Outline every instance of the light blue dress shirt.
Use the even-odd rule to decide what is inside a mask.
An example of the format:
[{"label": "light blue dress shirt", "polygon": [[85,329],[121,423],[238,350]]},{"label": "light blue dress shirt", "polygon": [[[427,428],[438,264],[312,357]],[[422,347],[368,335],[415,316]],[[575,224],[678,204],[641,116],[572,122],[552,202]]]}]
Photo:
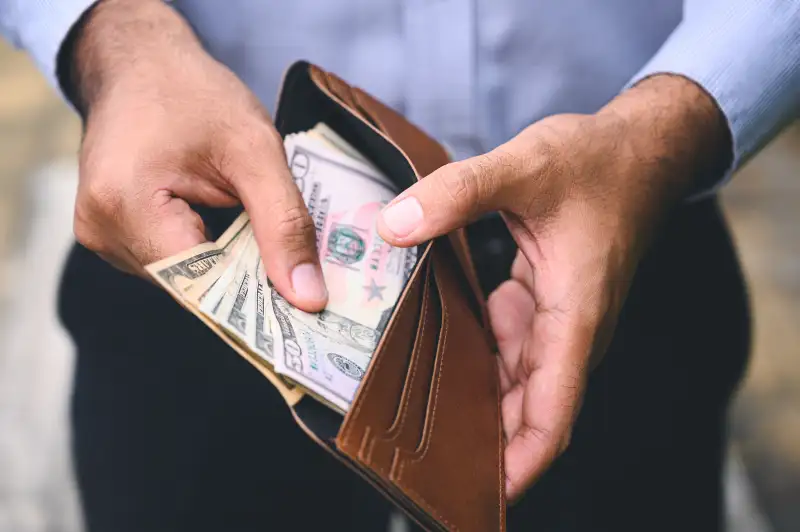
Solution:
[{"label": "light blue dress shirt", "polygon": [[[450,148],[457,159],[493,148],[541,117],[560,112],[592,113],[635,81],[654,73],[681,73],[704,87],[719,102],[734,135],[734,171],[797,115],[800,104],[800,0],[297,0],[274,2],[255,0],[176,0],[172,3],[192,24],[210,52],[237,73],[272,111],[283,70],[295,59],[307,59],[368,90],[410,118]],[[0,0],[0,28],[9,39],[29,52],[55,87],[55,57],[63,36],[92,0]]]}]

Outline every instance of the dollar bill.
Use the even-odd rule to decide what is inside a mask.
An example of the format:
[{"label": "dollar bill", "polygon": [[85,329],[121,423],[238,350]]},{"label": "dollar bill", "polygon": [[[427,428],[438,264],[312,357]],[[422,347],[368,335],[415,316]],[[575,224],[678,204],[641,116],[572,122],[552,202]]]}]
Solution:
[{"label": "dollar bill", "polygon": [[254,314],[252,306],[248,304],[253,298],[254,279],[256,266],[259,259],[259,251],[254,236],[249,241],[240,259],[237,263],[233,278],[220,303],[214,317],[222,327],[230,333],[242,343],[247,345],[250,335],[250,330],[254,324]]},{"label": "dollar bill", "polygon": [[345,316],[367,326],[380,330],[384,328],[402,290],[416,263],[417,248],[394,248],[381,239],[376,227],[377,218],[382,208],[396,196],[396,192],[374,173],[341,159],[300,137],[287,146],[287,156],[294,179],[301,191],[317,231],[317,245],[324,277],[329,291],[328,310],[338,315]]},{"label": "dollar bill", "polygon": [[323,123],[319,123],[310,131],[288,135],[284,143],[287,156],[294,151],[296,145],[323,155],[330,160],[346,167],[350,171],[354,170],[368,175],[373,179],[380,182],[384,187],[397,192],[394,182],[341,137]]},{"label": "dollar bill", "polygon": [[269,295],[270,288],[267,283],[267,277],[263,265],[263,261],[259,258],[256,265],[254,280],[254,312],[252,332],[252,337],[248,343],[255,353],[270,364],[274,364],[274,354],[272,329],[270,319],[267,318],[266,305],[271,304],[270,293]]},{"label": "dollar bill", "polygon": [[238,233],[233,241],[228,244],[215,265],[201,278],[200,278],[184,291],[184,297],[187,301],[198,307],[211,289],[219,280],[227,269],[240,258],[243,251],[253,234],[252,227],[248,220],[247,225]]},{"label": "dollar bill", "polygon": [[233,259],[219,278],[208,291],[199,303],[198,307],[200,311],[218,323],[220,322],[219,317],[223,301],[227,295],[232,297],[237,287],[234,285],[236,275],[240,272],[240,265],[243,265],[245,258],[245,251],[252,242],[254,242],[254,238],[251,233],[242,243],[242,252],[233,256]]},{"label": "dollar bill", "polygon": [[169,257],[146,266],[146,271],[163,287],[175,296],[182,300],[187,300],[186,296],[197,283],[214,277],[214,267],[230,253],[232,248],[242,234],[249,226],[249,217],[243,212],[217,241],[204,243],[176,255]]},{"label": "dollar bill", "polygon": [[356,149],[337,133],[326,124],[321,122],[308,131],[308,135],[313,138],[317,138],[328,144],[332,148],[351,158],[351,159],[362,163],[374,169],[374,165]]},{"label": "dollar bill", "polygon": [[275,370],[343,411],[347,411],[408,278],[416,263],[417,249],[393,248],[381,239],[376,230],[377,217],[385,204],[395,197],[396,191],[375,169],[349,157],[343,150],[332,151],[331,146],[299,134],[286,143],[287,157],[292,174],[308,208],[317,232],[317,246],[329,294],[328,306],[321,313],[309,314],[296,309],[275,291],[270,289],[271,304],[269,320],[273,323]]},{"label": "dollar bill", "polygon": [[363,349],[367,345],[372,345],[377,332],[371,331],[345,318],[326,311],[313,315],[302,312],[291,305],[275,291],[271,290],[270,317],[276,325],[275,338],[275,372],[287,377],[292,381],[320,396],[343,412],[347,411],[366,372],[372,353],[370,349]]}]

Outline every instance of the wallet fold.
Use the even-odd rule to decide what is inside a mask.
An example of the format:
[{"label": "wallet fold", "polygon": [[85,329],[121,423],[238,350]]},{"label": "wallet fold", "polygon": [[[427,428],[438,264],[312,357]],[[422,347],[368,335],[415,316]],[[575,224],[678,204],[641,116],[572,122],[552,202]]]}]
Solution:
[{"label": "wallet fold", "polygon": [[[370,482],[378,490],[427,530],[505,531],[504,469],[498,367],[483,296],[463,231],[459,230],[420,246],[417,262],[402,292],[347,414],[343,417],[308,396],[285,395],[299,425],[313,439]],[[281,136],[310,129],[322,121],[368,158],[402,190],[450,161],[444,148],[410,122],[362,90],[307,62],[297,62],[286,71],[274,122]]]}]

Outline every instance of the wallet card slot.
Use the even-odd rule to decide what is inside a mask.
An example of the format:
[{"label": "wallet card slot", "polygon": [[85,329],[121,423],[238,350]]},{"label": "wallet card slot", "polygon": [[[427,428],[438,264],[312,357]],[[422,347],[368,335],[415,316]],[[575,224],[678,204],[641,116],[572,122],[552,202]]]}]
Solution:
[{"label": "wallet card slot", "polygon": [[374,354],[337,439],[339,449],[352,457],[362,458],[364,448],[372,435],[381,434],[387,430],[395,419],[408,369],[417,329],[419,325],[422,294],[430,268],[430,261],[425,261],[420,274],[413,278],[402,295]]},{"label": "wallet card slot", "polygon": [[449,239],[437,239],[431,252],[432,265],[442,303],[442,329],[438,343],[438,354],[431,384],[422,439],[415,450],[398,449],[393,462],[390,479],[418,504],[432,512],[451,529],[470,530],[503,529],[505,507],[499,386],[497,362],[490,349],[481,325],[466,304],[463,286],[466,281],[458,268]]},{"label": "wallet card slot", "polygon": [[447,347],[449,328],[449,314],[447,305],[441,296],[441,293],[437,284],[437,299],[439,300],[441,312],[439,333],[437,337],[437,342],[434,347],[431,368],[428,378],[424,381],[427,386],[421,390],[424,394],[423,413],[420,417],[421,427],[420,433],[413,447],[403,446],[396,446],[393,453],[390,480],[397,480],[403,464],[409,459],[413,459],[424,455],[433,432],[432,428],[436,418],[436,411],[439,394],[439,387],[442,374],[443,355]]},{"label": "wallet card slot", "polygon": [[399,405],[391,426],[381,432],[377,431],[370,431],[370,439],[363,447],[360,457],[363,462],[368,464],[381,474],[388,478],[396,447],[412,450],[417,448],[422,437],[430,386],[441,325],[441,306],[437,290],[432,276],[428,276],[424,291],[419,325]]},{"label": "wallet card slot", "polygon": [[431,359],[430,369],[424,382],[424,388],[418,391],[421,396],[424,392],[421,414],[417,420],[419,431],[413,446],[397,444],[393,450],[392,465],[390,472],[390,478],[394,481],[397,477],[401,455],[417,456],[424,452],[428,445],[432,432],[432,426],[435,420],[436,411],[443,360],[443,354],[447,346],[447,338],[449,331],[449,320],[448,311],[439,294],[437,294],[440,305],[440,310],[439,330],[433,350],[434,355]]}]

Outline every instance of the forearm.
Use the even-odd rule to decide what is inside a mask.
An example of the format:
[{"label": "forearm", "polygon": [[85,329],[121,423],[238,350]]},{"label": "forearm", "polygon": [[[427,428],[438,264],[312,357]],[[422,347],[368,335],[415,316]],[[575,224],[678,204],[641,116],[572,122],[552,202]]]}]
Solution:
[{"label": "forearm", "polygon": [[93,103],[108,93],[116,84],[135,80],[139,88],[158,87],[160,83],[149,83],[155,75],[162,78],[166,69],[154,68],[154,64],[163,63],[174,69],[179,63],[180,55],[190,51],[196,51],[200,45],[188,24],[172,9],[160,0],[101,0],[75,24],[66,39],[59,55],[58,67],[59,79],[63,91],[79,112],[85,117],[89,112]]}]

